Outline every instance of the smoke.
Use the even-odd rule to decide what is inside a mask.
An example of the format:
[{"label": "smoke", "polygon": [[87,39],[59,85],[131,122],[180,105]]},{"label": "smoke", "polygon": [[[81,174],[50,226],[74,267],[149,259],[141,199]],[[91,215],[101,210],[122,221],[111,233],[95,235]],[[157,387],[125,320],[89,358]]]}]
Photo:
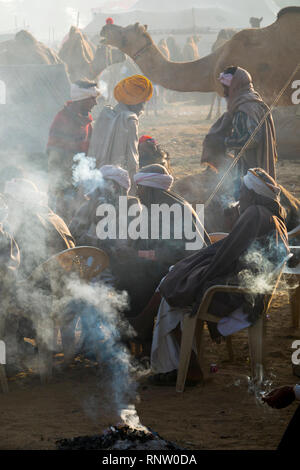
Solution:
[{"label": "smoke", "polygon": [[133,335],[133,331],[121,313],[127,308],[128,298],[126,292],[118,293],[113,287],[100,283],[88,285],[73,279],[67,283],[67,290],[72,299],[79,308],[82,321],[82,328],[86,329],[88,346],[95,350],[96,357],[100,366],[100,372],[99,376],[102,394],[101,399],[101,409],[108,410],[119,417],[128,415],[123,411],[132,407],[136,397],[135,369],[131,361],[130,355],[123,343],[124,338]]},{"label": "smoke", "polygon": [[84,190],[85,194],[91,192],[97,188],[98,186],[102,186],[104,184],[104,180],[102,174],[100,170],[96,168],[96,159],[93,157],[87,157],[83,152],[74,156],[73,159],[74,163],[72,168],[73,172],[72,179],[73,177],[73,184],[75,187],[82,186]]},{"label": "smoke", "polygon": [[136,428],[140,423],[134,405],[137,399],[137,384],[136,379],[139,372],[138,367],[133,363],[129,352],[124,343],[135,334],[122,312],[127,309],[128,301],[128,296],[126,292],[118,292],[101,278],[90,284],[83,282],[74,275],[63,275],[56,265],[47,269],[48,279],[34,283],[31,289],[26,283],[18,290],[18,298],[23,310],[29,312],[39,340],[51,353],[56,346],[53,336],[54,324],[51,318],[51,313],[55,315],[55,323],[62,325],[72,324],[72,319],[81,317],[81,337],[84,347],[84,354],[98,362],[98,384],[102,398],[98,400],[92,396],[88,397],[83,404],[85,412],[94,419],[104,418],[123,420],[127,424]]},{"label": "smoke", "polygon": [[[281,245],[277,246],[273,236],[269,236],[264,242],[264,247],[261,241],[255,241],[251,247],[241,259],[241,265],[245,266],[238,274],[239,285],[251,290],[253,292],[253,296],[258,294],[262,295],[270,293],[274,287],[274,284],[276,280],[277,271],[287,256],[287,252],[283,242]],[[288,286],[281,281],[282,288],[287,288]]]}]

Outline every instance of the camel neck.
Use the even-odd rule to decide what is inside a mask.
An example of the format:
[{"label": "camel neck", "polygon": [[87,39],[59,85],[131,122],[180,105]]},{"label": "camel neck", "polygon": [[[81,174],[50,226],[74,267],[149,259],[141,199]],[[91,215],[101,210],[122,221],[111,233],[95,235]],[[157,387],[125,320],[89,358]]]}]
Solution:
[{"label": "camel neck", "polygon": [[202,59],[190,62],[174,62],[167,60],[154,43],[147,45],[132,57],[136,57],[135,61],[145,75],[156,84],[158,84],[168,89],[179,91],[192,92],[196,91],[205,92],[214,91],[214,85],[212,75],[214,55],[207,56]]}]

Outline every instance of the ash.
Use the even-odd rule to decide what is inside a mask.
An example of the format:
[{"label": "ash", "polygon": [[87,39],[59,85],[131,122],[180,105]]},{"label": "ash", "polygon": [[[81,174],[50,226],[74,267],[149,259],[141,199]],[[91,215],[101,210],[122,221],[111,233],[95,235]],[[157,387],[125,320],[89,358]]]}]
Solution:
[{"label": "ash", "polygon": [[105,431],[102,435],[86,436],[82,436],[69,439],[61,439],[56,442],[58,450],[148,450],[180,450],[180,448],[174,444],[161,438],[157,433],[149,430],[138,430],[125,425],[119,425],[117,426],[112,426]]}]

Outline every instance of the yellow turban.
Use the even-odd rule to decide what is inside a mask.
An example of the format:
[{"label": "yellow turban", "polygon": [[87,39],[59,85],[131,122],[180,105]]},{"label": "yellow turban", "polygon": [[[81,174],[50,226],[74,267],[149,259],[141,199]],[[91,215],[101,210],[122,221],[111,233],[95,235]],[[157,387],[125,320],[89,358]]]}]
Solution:
[{"label": "yellow turban", "polygon": [[114,96],[117,101],[123,103],[127,105],[136,105],[150,100],[152,96],[153,92],[153,87],[151,81],[144,76],[140,75],[134,75],[120,81],[116,86],[114,90]]}]

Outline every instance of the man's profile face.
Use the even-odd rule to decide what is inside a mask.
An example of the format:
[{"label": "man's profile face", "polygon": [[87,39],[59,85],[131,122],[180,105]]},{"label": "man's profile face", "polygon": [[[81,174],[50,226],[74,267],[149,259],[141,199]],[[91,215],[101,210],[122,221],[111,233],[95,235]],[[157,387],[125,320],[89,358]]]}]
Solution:
[{"label": "man's profile face", "polygon": [[86,114],[90,112],[97,103],[98,97],[91,97],[80,101],[80,107],[82,114]]}]

